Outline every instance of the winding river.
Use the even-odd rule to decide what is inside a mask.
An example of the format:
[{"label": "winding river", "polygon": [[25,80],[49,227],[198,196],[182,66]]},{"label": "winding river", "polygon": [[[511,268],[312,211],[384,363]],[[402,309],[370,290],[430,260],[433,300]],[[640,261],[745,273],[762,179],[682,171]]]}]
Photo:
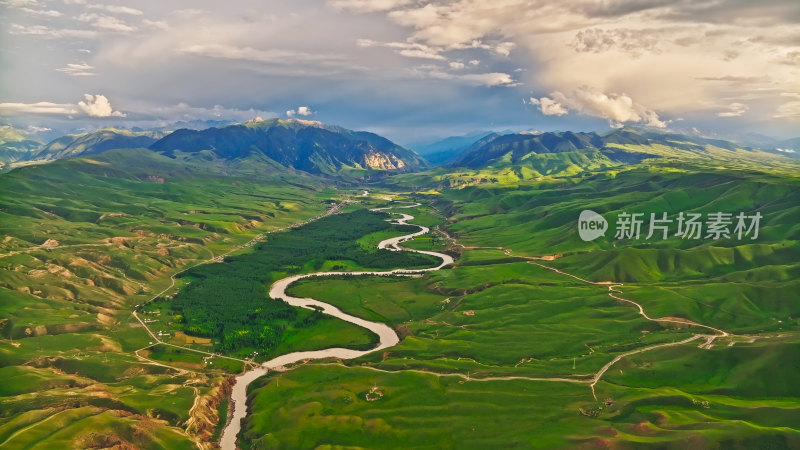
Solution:
[{"label": "winding river", "polygon": [[[382,323],[370,321],[345,313],[335,306],[315,299],[292,297],[286,293],[286,289],[293,283],[304,278],[344,275],[387,275],[410,276],[437,270],[455,261],[451,256],[441,253],[408,249],[400,246],[402,242],[430,232],[428,227],[417,225],[421,230],[410,234],[380,241],[377,248],[395,251],[407,251],[431,255],[439,258],[443,261],[438,266],[422,269],[396,269],[388,271],[332,272],[321,272],[291,276],[276,281],[271,287],[269,294],[271,298],[284,300],[290,305],[311,309],[319,309],[324,313],[365,328],[379,336],[379,344],[371,350],[361,351],[343,348],[330,348],[313,351],[295,352],[279,356],[263,363],[259,366],[236,377],[231,396],[232,415],[221,436],[220,445],[223,450],[236,450],[236,439],[241,427],[241,420],[247,415],[247,388],[249,384],[269,371],[281,368],[287,365],[306,360],[327,358],[352,359],[396,345],[399,341],[399,337],[393,329]],[[406,224],[415,217],[402,213],[394,213],[402,216],[393,220],[393,224]],[[419,203],[409,205],[374,209],[371,211],[417,207]]]}]

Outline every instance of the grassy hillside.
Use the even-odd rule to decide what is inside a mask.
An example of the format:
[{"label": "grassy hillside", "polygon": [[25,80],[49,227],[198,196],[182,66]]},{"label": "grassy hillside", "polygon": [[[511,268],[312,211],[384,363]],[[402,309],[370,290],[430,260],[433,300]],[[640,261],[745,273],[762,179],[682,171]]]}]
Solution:
[{"label": "grassy hillside", "polygon": [[154,143],[151,148],[168,156],[175,157],[203,152],[221,159],[234,161],[244,158],[260,157],[268,159],[279,165],[310,173],[350,178],[360,178],[387,171],[407,171],[417,169],[425,165],[424,160],[414,153],[380,136],[366,132],[359,132],[315,122],[294,119],[288,120],[271,119],[249,121],[245,123],[218,128],[211,128],[200,131],[181,129]]},{"label": "grassy hillside", "polygon": [[[399,447],[405,445],[435,448],[535,447],[540,448],[608,447],[789,448],[800,444],[796,412],[800,406],[792,378],[797,369],[793,355],[800,340],[800,308],[796,301],[800,255],[800,170],[787,161],[745,151],[709,149],[710,157],[704,159],[675,151],[637,164],[598,168],[570,176],[488,178],[508,168],[479,168],[481,180],[465,183],[452,182],[470,171],[398,175],[394,181],[429,192],[425,199],[447,214],[440,227],[456,240],[448,242],[442,233],[408,246],[459,252],[455,266],[410,281],[374,278],[306,280],[290,288],[293,294],[328,301],[353,314],[391,324],[404,339],[384,353],[341,364],[313,365],[265,377],[250,393],[253,409],[239,438],[245,447],[334,445]],[[647,223],[641,239],[614,239],[617,216],[625,211],[642,213],[717,212],[762,213],[759,239],[646,239]],[[587,243],[578,237],[577,218],[583,209],[592,209],[610,220],[606,236]],[[667,319],[661,322],[645,319],[633,304],[609,296],[608,285],[589,282],[624,282],[611,294],[638,302],[649,317]],[[732,334],[712,339],[699,336],[719,333],[692,323],[712,326]],[[588,385],[602,372],[592,391]]]},{"label": "grassy hillside", "polygon": [[[155,345],[131,312],[135,304],[144,302],[170,285],[169,275],[237,248],[259,234],[305,220],[326,210],[326,201],[338,195],[312,179],[289,174],[257,176],[258,164],[239,174],[225,164],[186,164],[143,150],[128,150],[18,169],[0,176],[0,373],[4,381],[0,393],[0,446],[11,448],[54,447],[101,448],[126,445],[141,448],[191,448],[210,439],[227,391],[226,374],[241,370],[243,364],[229,360],[207,360],[200,354]],[[181,337],[185,344],[205,349],[204,341]]]},{"label": "grassy hillside", "polygon": [[[224,264],[212,264],[196,267],[181,276],[188,284],[177,293],[158,299],[144,308],[144,312],[157,312],[163,321],[172,321],[171,332],[180,331],[190,335],[211,338],[215,349],[229,355],[245,356],[256,352],[259,360],[266,360],[291,350],[312,350],[333,346],[340,346],[366,349],[374,346],[376,337],[363,328],[313,312],[291,307],[280,301],[265,301],[265,292],[274,281],[291,274],[318,271],[327,266],[334,270],[381,269],[387,270],[397,267],[429,267],[436,264],[436,260],[426,255],[378,250],[375,245],[365,249],[356,242],[360,237],[380,232],[398,232],[397,228],[386,221],[390,215],[361,209],[328,217],[294,230],[270,235],[267,241],[254,246],[253,252],[227,258]],[[330,334],[320,331],[323,326],[331,329]],[[292,346],[287,345],[287,340],[295,341]],[[305,336],[305,343],[298,334]]]},{"label": "grassy hillside", "polygon": [[8,125],[0,125],[0,170],[3,170],[15,162],[28,159],[31,157],[42,147],[43,143],[34,135],[24,130],[18,129]]},{"label": "grassy hillside", "polygon": [[165,132],[155,132],[149,131],[135,132],[123,129],[108,128],[80,134],[67,135],[54,140],[42,147],[40,151],[28,159],[45,160],[52,160],[83,156],[96,155],[111,150],[133,148],[144,148],[149,146],[166,134]]}]

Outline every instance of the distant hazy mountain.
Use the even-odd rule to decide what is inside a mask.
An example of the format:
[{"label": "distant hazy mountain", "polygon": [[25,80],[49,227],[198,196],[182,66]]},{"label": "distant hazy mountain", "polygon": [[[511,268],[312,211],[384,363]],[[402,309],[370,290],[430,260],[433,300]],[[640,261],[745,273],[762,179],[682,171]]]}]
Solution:
[{"label": "distant hazy mountain", "polygon": [[424,160],[417,154],[373,133],[355,131],[311,121],[270,119],[250,121],[246,123],[199,131],[184,129],[177,130],[149,147],[169,157],[195,158],[204,157],[234,161],[246,158],[265,156],[281,165],[311,173],[332,175],[369,170],[394,171],[410,171],[425,166]]},{"label": "distant hazy mountain", "polygon": [[134,148],[146,148],[165,135],[165,132],[143,131],[139,132],[117,129],[103,129],[83,134],[66,135],[50,142],[29,159],[36,160],[53,160],[79,156],[85,156],[97,154],[113,149]]},{"label": "distant hazy mountain", "polygon": [[26,160],[40,149],[43,144],[39,139],[32,134],[24,130],[15,128],[8,125],[0,125],[0,168],[7,164],[22,160]]},{"label": "distant hazy mountain", "polygon": [[800,157],[800,137],[789,139],[779,142],[774,146],[777,151],[796,157]]},{"label": "distant hazy mountain", "polygon": [[594,167],[625,163],[635,163],[647,158],[690,156],[718,157],[752,155],[760,151],[795,158],[800,151],[791,152],[798,142],[787,142],[784,149],[755,149],[724,140],[659,131],[627,128],[604,133],[564,132],[530,133],[512,134],[500,136],[490,135],[478,140],[466,149],[449,165],[476,169],[486,167],[500,167],[520,164],[534,166],[538,172],[549,165]]},{"label": "distant hazy mountain", "polygon": [[460,157],[455,160],[451,165],[478,168],[504,163],[513,164],[529,159],[534,155],[579,152],[590,154],[599,153],[606,160],[622,162],[638,162],[645,158],[655,156],[645,153],[632,153],[623,151],[616,147],[610,147],[609,144],[626,145],[648,145],[649,139],[634,132],[623,130],[617,130],[605,135],[593,133],[558,132],[511,134],[501,136],[489,135],[479,140],[463,151]]},{"label": "distant hazy mountain", "polygon": [[496,133],[489,131],[478,131],[459,136],[453,136],[427,144],[414,145],[413,148],[428,161],[431,165],[441,165],[449,163],[455,160],[465,149],[469,147],[478,140],[490,135],[498,135],[504,133]]}]

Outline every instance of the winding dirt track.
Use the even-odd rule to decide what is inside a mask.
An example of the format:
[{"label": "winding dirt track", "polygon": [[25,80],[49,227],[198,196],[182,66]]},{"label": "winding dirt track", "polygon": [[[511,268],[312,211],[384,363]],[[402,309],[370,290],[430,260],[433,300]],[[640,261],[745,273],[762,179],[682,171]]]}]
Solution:
[{"label": "winding dirt track", "polygon": [[[454,262],[451,256],[441,253],[408,249],[400,247],[400,243],[431,231],[427,227],[417,225],[421,230],[414,233],[381,241],[377,248],[395,251],[401,250],[431,255],[439,258],[443,261],[438,266],[422,269],[396,269],[389,271],[325,272],[291,276],[277,281],[272,286],[269,293],[270,298],[281,299],[294,306],[310,309],[318,309],[322,312],[370,330],[379,337],[379,345],[370,350],[362,351],[343,348],[331,348],[314,351],[295,352],[279,356],[237,377],[231,395],[232,416],[222,433],[220,445],[223,450],[234,450],[236,446],[236,438],[241,426],[241,419],[247,415],[247,386],[256,379],[264,375],[270,370],[282,369],[284,366],[302,361],[327,358],[352,359],[396,345],[399,341],[399,337],[392,328],[382,323],[370,321],[345,313],[335,306],[314,299],[293,297],[286,293],[286,289],[293,283],[304,278],[347,275],[412,276],[439,269]],[[414,217],[400,212],[401,216],[393,221],[394,224],[405,224]],[[377,208],[372,211],[405,208],[412,208],[421,205],[416,203],[404,206],[388,208]]]}]

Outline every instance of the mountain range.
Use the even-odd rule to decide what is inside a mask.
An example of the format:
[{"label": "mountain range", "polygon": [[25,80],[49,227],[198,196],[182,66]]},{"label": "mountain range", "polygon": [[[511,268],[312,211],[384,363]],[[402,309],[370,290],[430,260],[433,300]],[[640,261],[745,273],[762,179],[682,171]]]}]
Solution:
[{"label": "mountain range", "polygon": [[257,166],[271,171],[288,169],[317,175],[350,177],[390,171],[402,172],[418,170],[427,166],[426,161],[416,153],[375,134],[305,120],[255,119],[244,123],[208,128],[203,130],[179,129],[173,132],[157,131],[135,131],[116,129],[102,129],[87,133],[66,135],[44,145],[40,142],[26,139],[26,133],[11,127],[3,127],[3,146],[0,150],[0,166],[23,162],[46,162],[60,159],[95,155],[111,150],[145,148],[169,158],[191,162],[208,162],[238,170],[245,166]]},{"label": "mountain range", "polygon": [[204,152],[207,157],[229,160],[243,159],[252,156],[264,156],[283,166],[314,174],[335,175],[343,172],[386,171],[406,171],[417,170],[426,166],[426,162],[417,154],[373,133],[354,131],[317,122],[294,119],[286,120],[277,119],[261,120],[256,119],[245,123],[199,131],[186,129],[177,130],[151,145],[150,149],[174,158],[183,157],[190,158]]},{"label": "mountain range", "polygon": [[29,159],[42,147],[43,143],[31,133],[8,125],[2,125],[0,128],[0,169],[6,164]]},{"label": "mountain range", "polygon": [[[222,172],[230,171],[245,172],[253,175],[286,171],[349,179],[391,172],[414,172],[432,166],[461,167],[469,169],[527,167],[530,176],[572,174],[588,169],[636,163],[648,158],[673,157],[725,157],[758,151],[729,141],[701,136],[632,128],[617,129],[606,133],[586,132],[476,132],[415,146],[417,153],[376,134],[317,122],[294,119],[256,119],[242,123],[208,128],[203,130],[181,129],[174,131],[134,131],[118,129],[102,129],[87,133],[66,135],[43,145],[33,134],[7,126],[0,127],[0,167],[95,155],[111,150],[128,149],[145,149],[175,160],[215,167]],[[780,141],[762,151],[790,158],[800,157],[800,140]]]}]

